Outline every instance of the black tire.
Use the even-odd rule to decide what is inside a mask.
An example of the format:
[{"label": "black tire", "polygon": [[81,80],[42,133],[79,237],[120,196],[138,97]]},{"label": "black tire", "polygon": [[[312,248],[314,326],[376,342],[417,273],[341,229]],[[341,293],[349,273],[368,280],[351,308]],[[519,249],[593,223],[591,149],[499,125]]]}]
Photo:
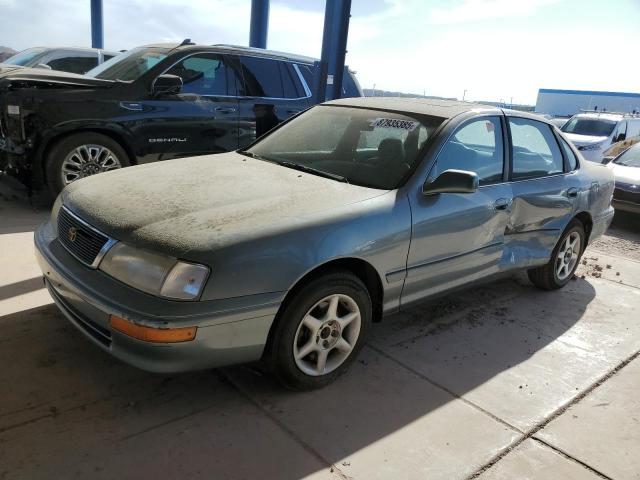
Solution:
[{"label": "black tire", "polygon": [[[326,386],[347,370],[350,364],[358,354],[362,347],[370,329],[372,320],[372,302],[367,288],[359,278],[347,271],[337,271],[320,276],[312,280],[297,291],[278,316],[265,358],[268,362],[271,370],[279,381],[286,387],[293,390],[311,390]],[[360,325],[359,334],[351,351],[338,367],[325,374],[314,376],[308,374],[299,368],[294,357],[294,340],[303,319],[313,306],[325,298],[335,294],[349,296],[357,305],[360,315]]]},{"label": "black tire", "polygon": [[[579,220],[574,219],[569,224],[560,238],[554,249],[550,260],[546,265],[536,268],[530,269],[527,271],[530,281],[536,286],[542,289],[549,290],[553,290],[561,288],[569,282],[574,275],[575,270],[579,264],[586,245],[586,238],[584,226]],[[579,234],[579,250],[577,260],[565,278],[559,278],[557,270],[557,257],[567,238],[575,233]]]},{"label": "black tire", "polygon": [[126,152],[120,144],[108,136],[95,132],[83,132],[68,136],[59,141],[50,149],[46,159],[45,167],[47,183],[53,195],[57,196],[60,191],[64,188],[65,184],[62,177],[62,166],[67,156],[77,148],[83,145],[96,145],[110,150],[122,167],[130,166],[130,161]]}]

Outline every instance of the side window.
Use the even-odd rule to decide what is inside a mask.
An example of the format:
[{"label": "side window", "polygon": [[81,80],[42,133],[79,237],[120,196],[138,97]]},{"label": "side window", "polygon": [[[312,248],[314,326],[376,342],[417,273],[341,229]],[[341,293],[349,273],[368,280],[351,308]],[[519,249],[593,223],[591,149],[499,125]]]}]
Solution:
[{"label": "side window", "polygon": [[309,89],[309,90],[313,91],[313,67],[309,65],[303,64],[297,64],[304,79]]},{"label": "side window", "polygon": [[515,117],[511,117],[509,121],[512,139],[513,161],[513,168],[512,179],[517,180],[541,177],[563,172],[563,158],[555,138],[549,126],[541,122]]},{"label": "side window", "polygon": [[621,121],[618,125],[616,130],[614,134],[613,141],[616,142],[624,140],[627,138],[627,122],[625,121]]},{"label": "side window", "polygon": [[249,96],[279,98],[284,98],[284,92],[280,67],[281,62],[263,58],[251,57],[240,57],[246,89],[245,95]]},{"label": "side window", "polygon": [[72,73],[83,74],[97,66],[98,62],[97,56],[95,57],[69,57],[59,58],[49,61],[48,64],[52,69]]},{"label": "side window", "polygon": [[560,138],[560,142],[561,146],[566,158],[567,158],[569,167],[569,171],[574,171],[577,167],[577,160],[576,155],[564,139]]},{"label": "side window", "polygon": [[115,56],[116,55],[108,54],[103,54],[103,62],[105,62],[109,60]]},{"label": "side window", "polygon": [[628,139],[639,136],[640,134],[640,120],[633,119],[635,120],[633,120],[628,121],[627,137]]},{"label": "side window", "polygon": [[455,169],[475,172],[479,176],[480,185],[492,184],[501,182],[503,178],[504,155],[502,126],[499,118],[491,117],[472,121],[460,127],[444,146],[438,155],[436,162],[430,174],[430,178],[434,178],[447,169]]},{"label": "side window", "polygon": [[232,71],[228,71],[221,55],[204,53],[187,57],[179,62],[168,70],[166,74],[176,75],[181,77],[183,81],[183,85],[182,92],[201,95],[235,95],[234,88],[235,84],[233,81],[229,81],[228,77],[232,77]]}]

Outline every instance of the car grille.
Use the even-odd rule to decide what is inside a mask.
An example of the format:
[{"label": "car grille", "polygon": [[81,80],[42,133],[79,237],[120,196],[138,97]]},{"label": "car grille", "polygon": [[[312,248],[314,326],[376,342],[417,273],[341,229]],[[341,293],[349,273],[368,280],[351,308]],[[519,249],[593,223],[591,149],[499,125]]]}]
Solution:
[{"label": "car grille", "polygon": [[640,204],[640,189],[635,189],[630,185],[622,184],[621,186],[618,182],[614,190],[613,199],[617,200],[639,204]]},{"label": "car grille", "polygon": [[99,255],[110,239],[80,220],[63,207],[60,209],[58,217],[58,233],[60,243],[73,255],[84,264],[96,268],[99,260]]}]

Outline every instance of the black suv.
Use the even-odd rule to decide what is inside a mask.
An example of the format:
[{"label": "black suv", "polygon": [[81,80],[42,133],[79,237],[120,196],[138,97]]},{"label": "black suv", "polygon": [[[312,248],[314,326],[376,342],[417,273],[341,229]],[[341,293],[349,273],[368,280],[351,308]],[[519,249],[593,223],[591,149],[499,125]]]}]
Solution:
[{"label": "black suv", "polygon": [[[93,174],[139,163],[234,150],[244,147],[282,121],[311,106],[314,59],[259,49],[223,45],[198,46],[184,42],[180,45],[159,44],[135,48],[100,65],[84,76],[39,69],[15,69],[0,71],[0,169],[15,174],[30,187],[37,188],[45,184],[55,193],[74,180]],[[362,96],[362,92],[352,72],[345,68],[342,97]]]}]

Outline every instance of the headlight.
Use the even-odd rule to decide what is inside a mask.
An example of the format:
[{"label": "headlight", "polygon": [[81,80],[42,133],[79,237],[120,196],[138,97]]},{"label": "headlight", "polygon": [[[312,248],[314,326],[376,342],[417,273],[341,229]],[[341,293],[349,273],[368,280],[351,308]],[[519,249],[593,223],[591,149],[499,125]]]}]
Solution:
[{"label": "headlight", "polygon": [[154,295],[172,299],[185,300],[193,300],[199,297],[209,275],[209,268],[202,265],[183,262],[170,257],[137,249],[126,244],[118,242],[108,252],[99,265],[99,269],[116,279],[135,288]]},{"label": "headlight", "polygon": [[579,150],[584,151],[589,151],[598,150],[602,148],[602,145],[600,144],[589,144],[591,145],[586,145],[578,147]]}]

